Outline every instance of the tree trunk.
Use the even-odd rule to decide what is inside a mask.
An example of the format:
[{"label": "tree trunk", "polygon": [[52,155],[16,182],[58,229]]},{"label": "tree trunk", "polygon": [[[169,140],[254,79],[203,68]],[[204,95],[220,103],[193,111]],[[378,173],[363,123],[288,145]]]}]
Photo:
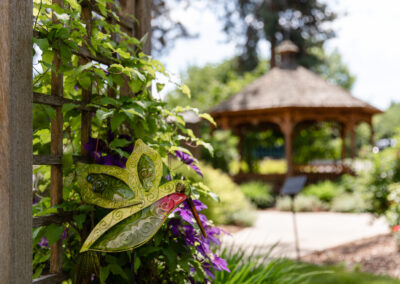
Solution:
[{"label": "tree trunk", "polygon": [[270,67],[271,69],[276,66],[276,57],[275,52],[276,44],[276,40],[275,36],[272,36],[270,42],[270,51],[271,55],[270,62]]}]

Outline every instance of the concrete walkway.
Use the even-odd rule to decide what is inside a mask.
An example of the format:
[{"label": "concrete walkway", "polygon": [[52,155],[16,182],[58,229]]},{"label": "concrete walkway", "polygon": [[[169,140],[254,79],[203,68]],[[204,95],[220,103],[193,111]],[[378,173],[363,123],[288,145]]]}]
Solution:
[{"label": "concrete walkway", "polygon": [[[301,255],[305,255],[315,251],[322,250],[360,239],[391,232],[384,219],[375,219],[369,214],[364,213],[360,214],[350,213],[315,212],[311,213],[296,213]],[[249,252],[254,250],[258,254],[264,254],[268,252],[274,244],[275,246],[271,255],[276,256],[295,258],[295,251],[292,214],[289,212],[283,212],[267,210],[265,211],[258,211],[257,219],[253,227],[247,228],[223,238],[223,245],[238,248],[242,248]]]}]

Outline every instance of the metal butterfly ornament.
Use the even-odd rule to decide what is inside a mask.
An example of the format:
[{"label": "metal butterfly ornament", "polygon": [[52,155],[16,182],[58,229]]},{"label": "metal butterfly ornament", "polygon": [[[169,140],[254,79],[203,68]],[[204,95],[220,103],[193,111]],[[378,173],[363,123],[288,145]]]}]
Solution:
[{"label": "metal butterfly ornament", "polygon": [[94,164],[86,164],[78,163],[77,168],[77,182],[80,194],[84,202],[105,208],[114,209],[97,224],[86,239],[81,249],[81,253],[89,251],[116,252],[132,250],[146,243],[155,235],[171,212],[184,201],[187,201],[202,233],[205,238],[206,234],[194,205],[186,182],[182,180],[173,180],[160,185],[162,174],[162,162],[159,153],[148,146],[139,139],[135,143],[134,149],[127,161],[125,169],[119,167]]}]

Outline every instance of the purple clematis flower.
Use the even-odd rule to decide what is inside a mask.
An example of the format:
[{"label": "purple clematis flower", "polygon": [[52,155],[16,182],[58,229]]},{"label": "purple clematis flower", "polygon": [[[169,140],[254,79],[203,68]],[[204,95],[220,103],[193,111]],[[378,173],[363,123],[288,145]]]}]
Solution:
[{"label": "purple clematis flower", "polygon": [[41,241],[39,242],[39,246],[42,248],[49,248],[49,243],[47,239],[48,238],[42,237]]},{"label": "purple clematis flower", "polygon": [[[122,157],[117,153],[111,150],[108,146],[106,142],[100,139],[94,138],[89,138],[88,144],[86,142],[85,148],[97,164],[119,166],[117,167],[125,168],[126,163],[127,159],[124,157]],[[121,148],[121,150],[128,152],[132,152],[134,147],[133,143]],[[108,132],[107,135],[107,142],[110,143],[115,137],[114,133]],[[127,135],[119,135],[118,138],[121,139],[125,139],[129,141],[133,141],[131,137]]]},{"label": "purple clematis flower", "polygon": [[198,166],[194,163],[194,159],[189,155],[185,153],[182,151],[175,151],[175,155],[184,163],[190,167],[198,174],[202,177],[203,177],[203,175],[201,171]]},{"label": "purple clematis flower", "polygon": [[[185,202],[180,207],[176,208],[174,212],[179,214],[180,218],[171,218],[168,225],[170,227],[172,234],[178,237],[183,235],[183,238],[186,245],[191,247],[195,247],[199,255],[199,260],[201,260],[203,269],[207,276],[214,280],[212,269],[219,271],[224,270],[230,272],[228,268],[225,260],[212,253],[210,246],[212,244],[220,245],[220,241],[217,236],[224,232],[224,231],[216,227],[211,226],[210,223],[205,215],[198,213],[207,235],[206,239],[193,228],[194,220],[192,213],[188,204]],[[192,200],[198,212],[207,208],[208,207],[198,200]]]},{"label": "purple clematis flower", "polygon": [[35,195],[32,202],[33,205],[38,203],[40,200],[36,195]]},{"label": "purple clematis flower", "polygon": [[67,230],[64,230],[62,235],[62,239],[65,240],[67,237]]}]

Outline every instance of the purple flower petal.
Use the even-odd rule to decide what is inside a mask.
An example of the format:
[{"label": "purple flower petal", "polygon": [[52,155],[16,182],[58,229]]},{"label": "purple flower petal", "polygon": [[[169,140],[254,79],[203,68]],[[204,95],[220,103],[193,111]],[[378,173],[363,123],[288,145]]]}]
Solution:
[{"label": "purple flower petal", "polygon": [[211,261],[215,269],[219,271],[224,270],[228,272],[230,272],[230,271],[227,265],[227,261],[223,259],[218,257],[217,255],[213,254],[211,258],[212,258]]},{"label": "purple flower petal", "polygon": [[43,237],[42,238],[40,242],[39,241],[39,246],[42,248],[49,248],[49,244],[47,238]]},{"label": "purple flower petal", "polygon": [[32,202],[33,205],[38,203],[40,200],[36,195],[35,195]]},{"label": "purple flower petal", "polygon": [[[195,207],[198,212],[204,209],[205,209],[209,208],[199,200],[194,198],[193,203]],[[190,208],[187,202],[182,203],[184,204],[184,209],[189,210],[190,210]]]},{"label": "purple flower petal", "polygon": [[199,167],[198,166],[194,164],[189,164],[191,165],[187,165],[190,167],[198,174],[202,177],[203,177],[203,175]]},{"label": "purple flower petal", "polygon": [[184,163],[188,165],[192,164],[194,162],[193,158],[189,155],[185,153],[182,151],[175,151],[176,156]]},{"label": "purple flower petal", "polygon": [[204,271],[209,277],[213,279],[215,278],[212,272],[211,271],[211,265],[205,262],[202,265],[202,267]]}]

